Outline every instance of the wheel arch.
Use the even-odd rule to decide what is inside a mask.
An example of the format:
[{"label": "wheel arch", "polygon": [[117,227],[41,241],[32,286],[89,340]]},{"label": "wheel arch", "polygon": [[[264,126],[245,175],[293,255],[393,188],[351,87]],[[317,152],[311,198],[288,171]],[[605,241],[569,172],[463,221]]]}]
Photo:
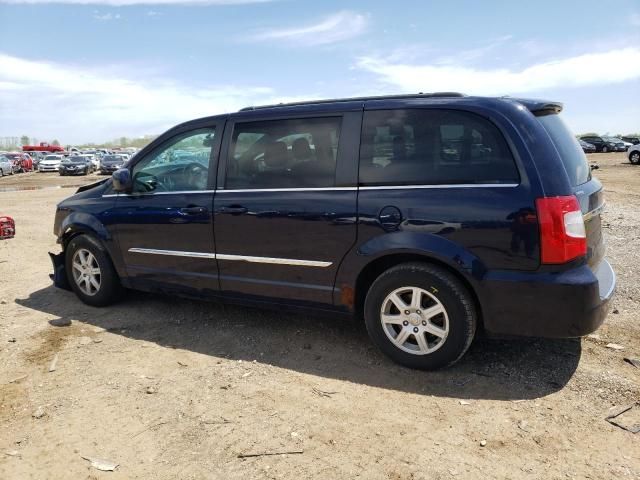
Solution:
[{"label": "wheel arch", "polygon": [[367,293],[375,280],[385,271],[397,265],[412,262],[417,262],[424,263],[436,266],[451,274],[462,283],[472,296],[478,317],[478,329],[484,328],[482,305],[475,288],[470,280],[461,272],[442,260],[424,253],[406,252],[399,253],[391,253],[377,258],[368,263],[360,272],[356,279],[354,297],[354,311],[355,315],[359,320],[363,319],[364,304]]},{"label": "wheel arch", "polygon": [[80,212],[72,212],[62,221],[58,230],[58,234],[59,242],[65,249],[71,239],[82,234],[89,234],[98,238],[101,242],[103,247],[105,247],[105,242],[111,240],[111,236],[109,232],[101,222],[93,216],[89,214]]}]

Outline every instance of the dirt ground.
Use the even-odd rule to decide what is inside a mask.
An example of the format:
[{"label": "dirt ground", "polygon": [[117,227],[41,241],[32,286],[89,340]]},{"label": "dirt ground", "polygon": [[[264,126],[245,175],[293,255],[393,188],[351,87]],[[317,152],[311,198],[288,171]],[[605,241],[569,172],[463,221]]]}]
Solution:
[{"label": "dirt ground", "polygon": [[[640,402],[640,369],[624,361],[624,357],[640,358],[640,168],[626,163],[624,154],[596,154],[589,158],[601,166],[596,175],[604,182],[608,204],[605,215],[608,256],[619,277],[614,309],[595,337],[572,340],[477,340],[459,365],[435,373],[412,371],[393,364],[372,347],[362,326],[330,318],[305,317],[136,293],[112,308],[98,309],[82,305],[73,294],[53,288],[48,277],[51,269],[47,251],[59,251],[52,233],[54,205],[74,191],[65,187],[0,193],[0,213],[12,215],[17,220],[18,237],[0,243],[0,479],[344,479],[591,479],[640,478],[640,434],[633,434],[604,421],[611,408]],[[26,174],[0,179],[0,191],[16,185],[47,186],[82,184],[91,178],[61,178],[54,174]],[[114,472],[101,472],[82,457],[104,459],[119,465]],[[640,404],[625,414],[640,422]],[[69,327],[53,326],[59,319],[73,321]],[[238,458],[251,453],[273,453],[277,455]],[[609,342],[624,346],[623,351],[606,347]],[[55,371],[48,370],[56,357]]]}]

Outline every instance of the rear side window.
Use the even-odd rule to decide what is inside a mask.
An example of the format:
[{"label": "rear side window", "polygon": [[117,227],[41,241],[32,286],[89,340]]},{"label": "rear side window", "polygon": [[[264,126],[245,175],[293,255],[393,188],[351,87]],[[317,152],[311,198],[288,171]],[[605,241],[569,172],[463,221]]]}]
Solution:
[{"label": "rear side window", "polygon": [[417,185],[519,183],[519,175],[514,160],[503,136],[491,122],[472,113],[446,110],[405,109],[400,110],[365,111],[363,126],[359,175],[360,185]]},{"label": "rear side window", "polygon": [[[540,122],[552,140],[558,152],[569,178],[571,185],[575,187],[584,183],[590,180],[590,169],[585,155],[581,146],[562,119],[558,114],[548,114],[537,117]],[[592,141],[596,137],[591,137]]]},{"label": "rear side window", "polygon": [[316,188],[333,187],[335,183],[336,158],[340,133],[341,117],[297,119],[239,123],[235,125],[228,157],[225,187],[229,189],[304,188]]}]

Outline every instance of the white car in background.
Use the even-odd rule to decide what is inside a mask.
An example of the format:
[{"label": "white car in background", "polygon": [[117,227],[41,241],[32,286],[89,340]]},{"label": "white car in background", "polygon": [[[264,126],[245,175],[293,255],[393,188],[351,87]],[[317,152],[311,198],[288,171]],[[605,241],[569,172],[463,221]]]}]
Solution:
[{"label": "white car in background", "polygon": [[1,154],[0,155],[0,176],[9,175],[13,175],[14,173],[13,167],[13,163],[5,156]]},{"label": "white car in background", "polygon": [[637,145],[632,145],[628,150],[628,157],[631,164],[638,165],[640,164],[640,144],[635,144]]},{"label": "white car in background", "polygon": [[38,172],[58,172],[58,169],[63,159],[63,155],[46,155],[44,159],[39,162],[38,167]]},{"label": "white car in background", "polygon": [[93,166],[93,170],[96,171],[100,168],[100,158],[98,155],[94,154],[83,154],[84,157],[89,159],[91,162]]}]

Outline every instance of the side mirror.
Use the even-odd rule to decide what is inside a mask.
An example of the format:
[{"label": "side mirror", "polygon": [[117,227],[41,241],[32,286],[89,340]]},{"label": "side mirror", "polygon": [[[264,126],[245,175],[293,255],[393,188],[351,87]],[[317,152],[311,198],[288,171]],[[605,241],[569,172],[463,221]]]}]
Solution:
[{"label": "side mirror", "polygon": [[129,170],[125,168],[122,168],[117,170],[112,174],[112,178],[114,191],[119,192],[129,192],[132,188],[132,182],[131,175]]}]

